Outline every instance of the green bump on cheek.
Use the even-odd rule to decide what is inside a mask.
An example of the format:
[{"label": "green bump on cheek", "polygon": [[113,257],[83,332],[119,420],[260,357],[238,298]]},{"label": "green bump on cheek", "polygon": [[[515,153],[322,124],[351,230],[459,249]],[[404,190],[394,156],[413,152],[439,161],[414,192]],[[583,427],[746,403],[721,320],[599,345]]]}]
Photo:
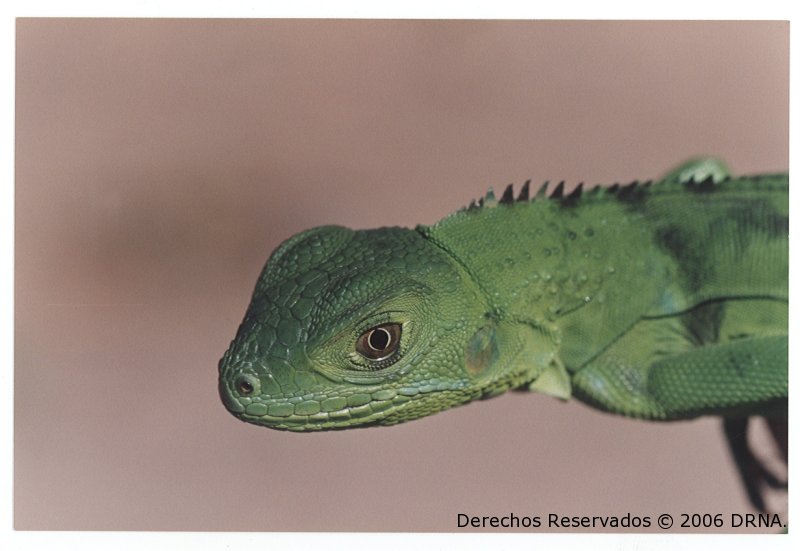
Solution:
[{"label": "green bump on cheek", "polygon": [[268,410],[267,405],[260,403],[252,403],[247,406],[245,410],[247,414],[252,415],[262,416],[266,414]]},{"label": "green bump on cheek", "polygon": [[301,371],[294,374],[294,380],[298,387],[302,389],[311,389],[313,386],[315,381],[313,376],[306,372]]},{"label": "green bump on cheek", "polygon": [[373,393],[371,397],[375,400],[390,400],[396,396],[396,392],[391,389],[385,389]]},{"label": "green bump on cheek", "polygon": [[320,410],[320,403],[315,401],[305,401],[296,405],[294,409],[296,415],[312,415],[318,413]]},{"label": "green bump on cheek", "polygon": [[303,289],[301,295],[304,297],[315,298],[324,287],[327,282],[327,278],[323,277],[317,277],[308,283]]},{"label": "green bump on cheek", "polygon": [[330,412],[328,417],[332,420],[347,420],[351,418],[350,410],[346,409],[332,412]]},{"label": "green bump on cheek", "polygon": [[324,274],[317,270],[313,269],[309,269],[309,270],[297,276],[296,279],[297,284],[304,286],[313,281],[323,276]]},{"label": "green bump on cheek", "polygon": [[309,315],[314,303],[313,300],[306,298],[300,298],[290,309],[292,314],[295,318],[300,320],[305,319]]},{"label": "green bump on cheek", "polygon": [[361,406],[369,403],[372,399],[370,395],[364,394],[355,394],[347,397],[347,405],[353,407]]},{"label": "green bump on cheek", "polygon": [[279,341],[288,346],[291,346],[295,344],[297,340],[299,331],[299,326],[295,320],[287,317],[280,320],[276,331]]},{"label": "green bump on cheek", "polygon": [[269,406],[268,411],[269,415],[277,417],[287,417],[291,415],[294,411],[294,406],[291,404],[274,404]]},{"label": "green bump on cheek", "polygon": [[326,412],[330,412],[343,409],[347,404],[346,398],[342,397],[336,397],[327,399],[321,402],[321,409]]},{"label": "green bump on cheek", "polygon": [[370,415],[372,412],[370,405],[365,405],[351,408],[350,411],[351,416],[356,418],[363,417]]}]

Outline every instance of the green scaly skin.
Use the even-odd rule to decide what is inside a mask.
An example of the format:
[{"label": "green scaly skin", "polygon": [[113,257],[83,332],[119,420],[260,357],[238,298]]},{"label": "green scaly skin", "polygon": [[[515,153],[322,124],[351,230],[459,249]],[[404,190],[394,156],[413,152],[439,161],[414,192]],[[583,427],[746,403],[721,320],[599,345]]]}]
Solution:
[{"label": "green scaly skin", "polygon": [[[289,238],[274,252],[260,276],[245,318],[219,365],[219,391],[226,408],[241,420],[277,429],[310,431],[400,423],[520,387],[563,398],[572,396],[602,410],[650,420],[684,419],[706,414],[737,416],[782,412],[787,400],[788,222],[788,174],[732,177],[718,160],[702,159],[684,164],[657,183],[593,188],[564,195],[561,185],[547,197],[543,189],[530,200],[527,185],[516,200],[509,189],[499,200],[492,194],[430,226],[355,231],[337,226],[317,227]],[[388,358],[373,360],[359,352],[356,343],[373,328],[388,324],[400,327],[399,343]]]}]

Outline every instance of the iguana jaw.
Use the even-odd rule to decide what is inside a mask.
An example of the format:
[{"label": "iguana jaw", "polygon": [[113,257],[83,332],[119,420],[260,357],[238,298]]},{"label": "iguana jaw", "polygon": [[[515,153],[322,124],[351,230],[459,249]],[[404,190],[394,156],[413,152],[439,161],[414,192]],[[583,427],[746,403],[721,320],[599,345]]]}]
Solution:
[{"label": "iguana jaw", "polygon": [[[252,398],[235,396],[230,384],[220,377],[219,391],[223,402],[228,410],[240,420],[273,429],[303,432],[396,424],[428,415],[471,400],[477,396],[469,390],[466,383],[400,387],[396,390],[377,387],[361,388],[346,398],[327,399],[323,396],[312,396],[273,399],[256,396]],[[331,409],[340,403],[346,404],[338,409]]]}]

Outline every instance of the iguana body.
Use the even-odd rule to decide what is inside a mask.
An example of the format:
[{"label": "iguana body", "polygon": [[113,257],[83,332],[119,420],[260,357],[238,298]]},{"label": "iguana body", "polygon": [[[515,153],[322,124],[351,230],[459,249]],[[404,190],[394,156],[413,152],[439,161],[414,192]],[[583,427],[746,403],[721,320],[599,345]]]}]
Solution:
[{"label": "iguana body", "polygon": [[574,397],[607,411],[648,419],[671,420],[710,414],[737,416],[783,412],[787,398],[788,210],[788,174],[730,178],[721,164],[705,160],[686,164],[657,183],[579,190],[564,197],[563,186],[529,200],[527,184],[517,199],[507,190],[499,200],[492,194],[431,226],[354,231],[334,226],[315,228],[288,239],[273,254],[262,272],[240,330],[220,363],[219,391],[227,408],[240,419],[274,428],[303,431],[398,423],[521,386],[563,398]]}]

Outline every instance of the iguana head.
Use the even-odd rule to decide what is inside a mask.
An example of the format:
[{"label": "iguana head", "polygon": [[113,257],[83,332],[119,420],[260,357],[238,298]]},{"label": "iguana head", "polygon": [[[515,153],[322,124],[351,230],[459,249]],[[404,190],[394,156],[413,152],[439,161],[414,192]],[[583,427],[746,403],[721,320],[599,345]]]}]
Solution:
[{"label": "iguana head", "polygon": [[274,428],[301,431],[396,423],[434,413],[479,396],[464,360],[467,344],[486,307],[462,269],[446,253],[413,230],[398,228],[356,231],[330,225],[301,233],[284,242],[271,256],[260,277],[244,319],[235,338],[219,363],[219,392],[227,409],[242,420]]}]

